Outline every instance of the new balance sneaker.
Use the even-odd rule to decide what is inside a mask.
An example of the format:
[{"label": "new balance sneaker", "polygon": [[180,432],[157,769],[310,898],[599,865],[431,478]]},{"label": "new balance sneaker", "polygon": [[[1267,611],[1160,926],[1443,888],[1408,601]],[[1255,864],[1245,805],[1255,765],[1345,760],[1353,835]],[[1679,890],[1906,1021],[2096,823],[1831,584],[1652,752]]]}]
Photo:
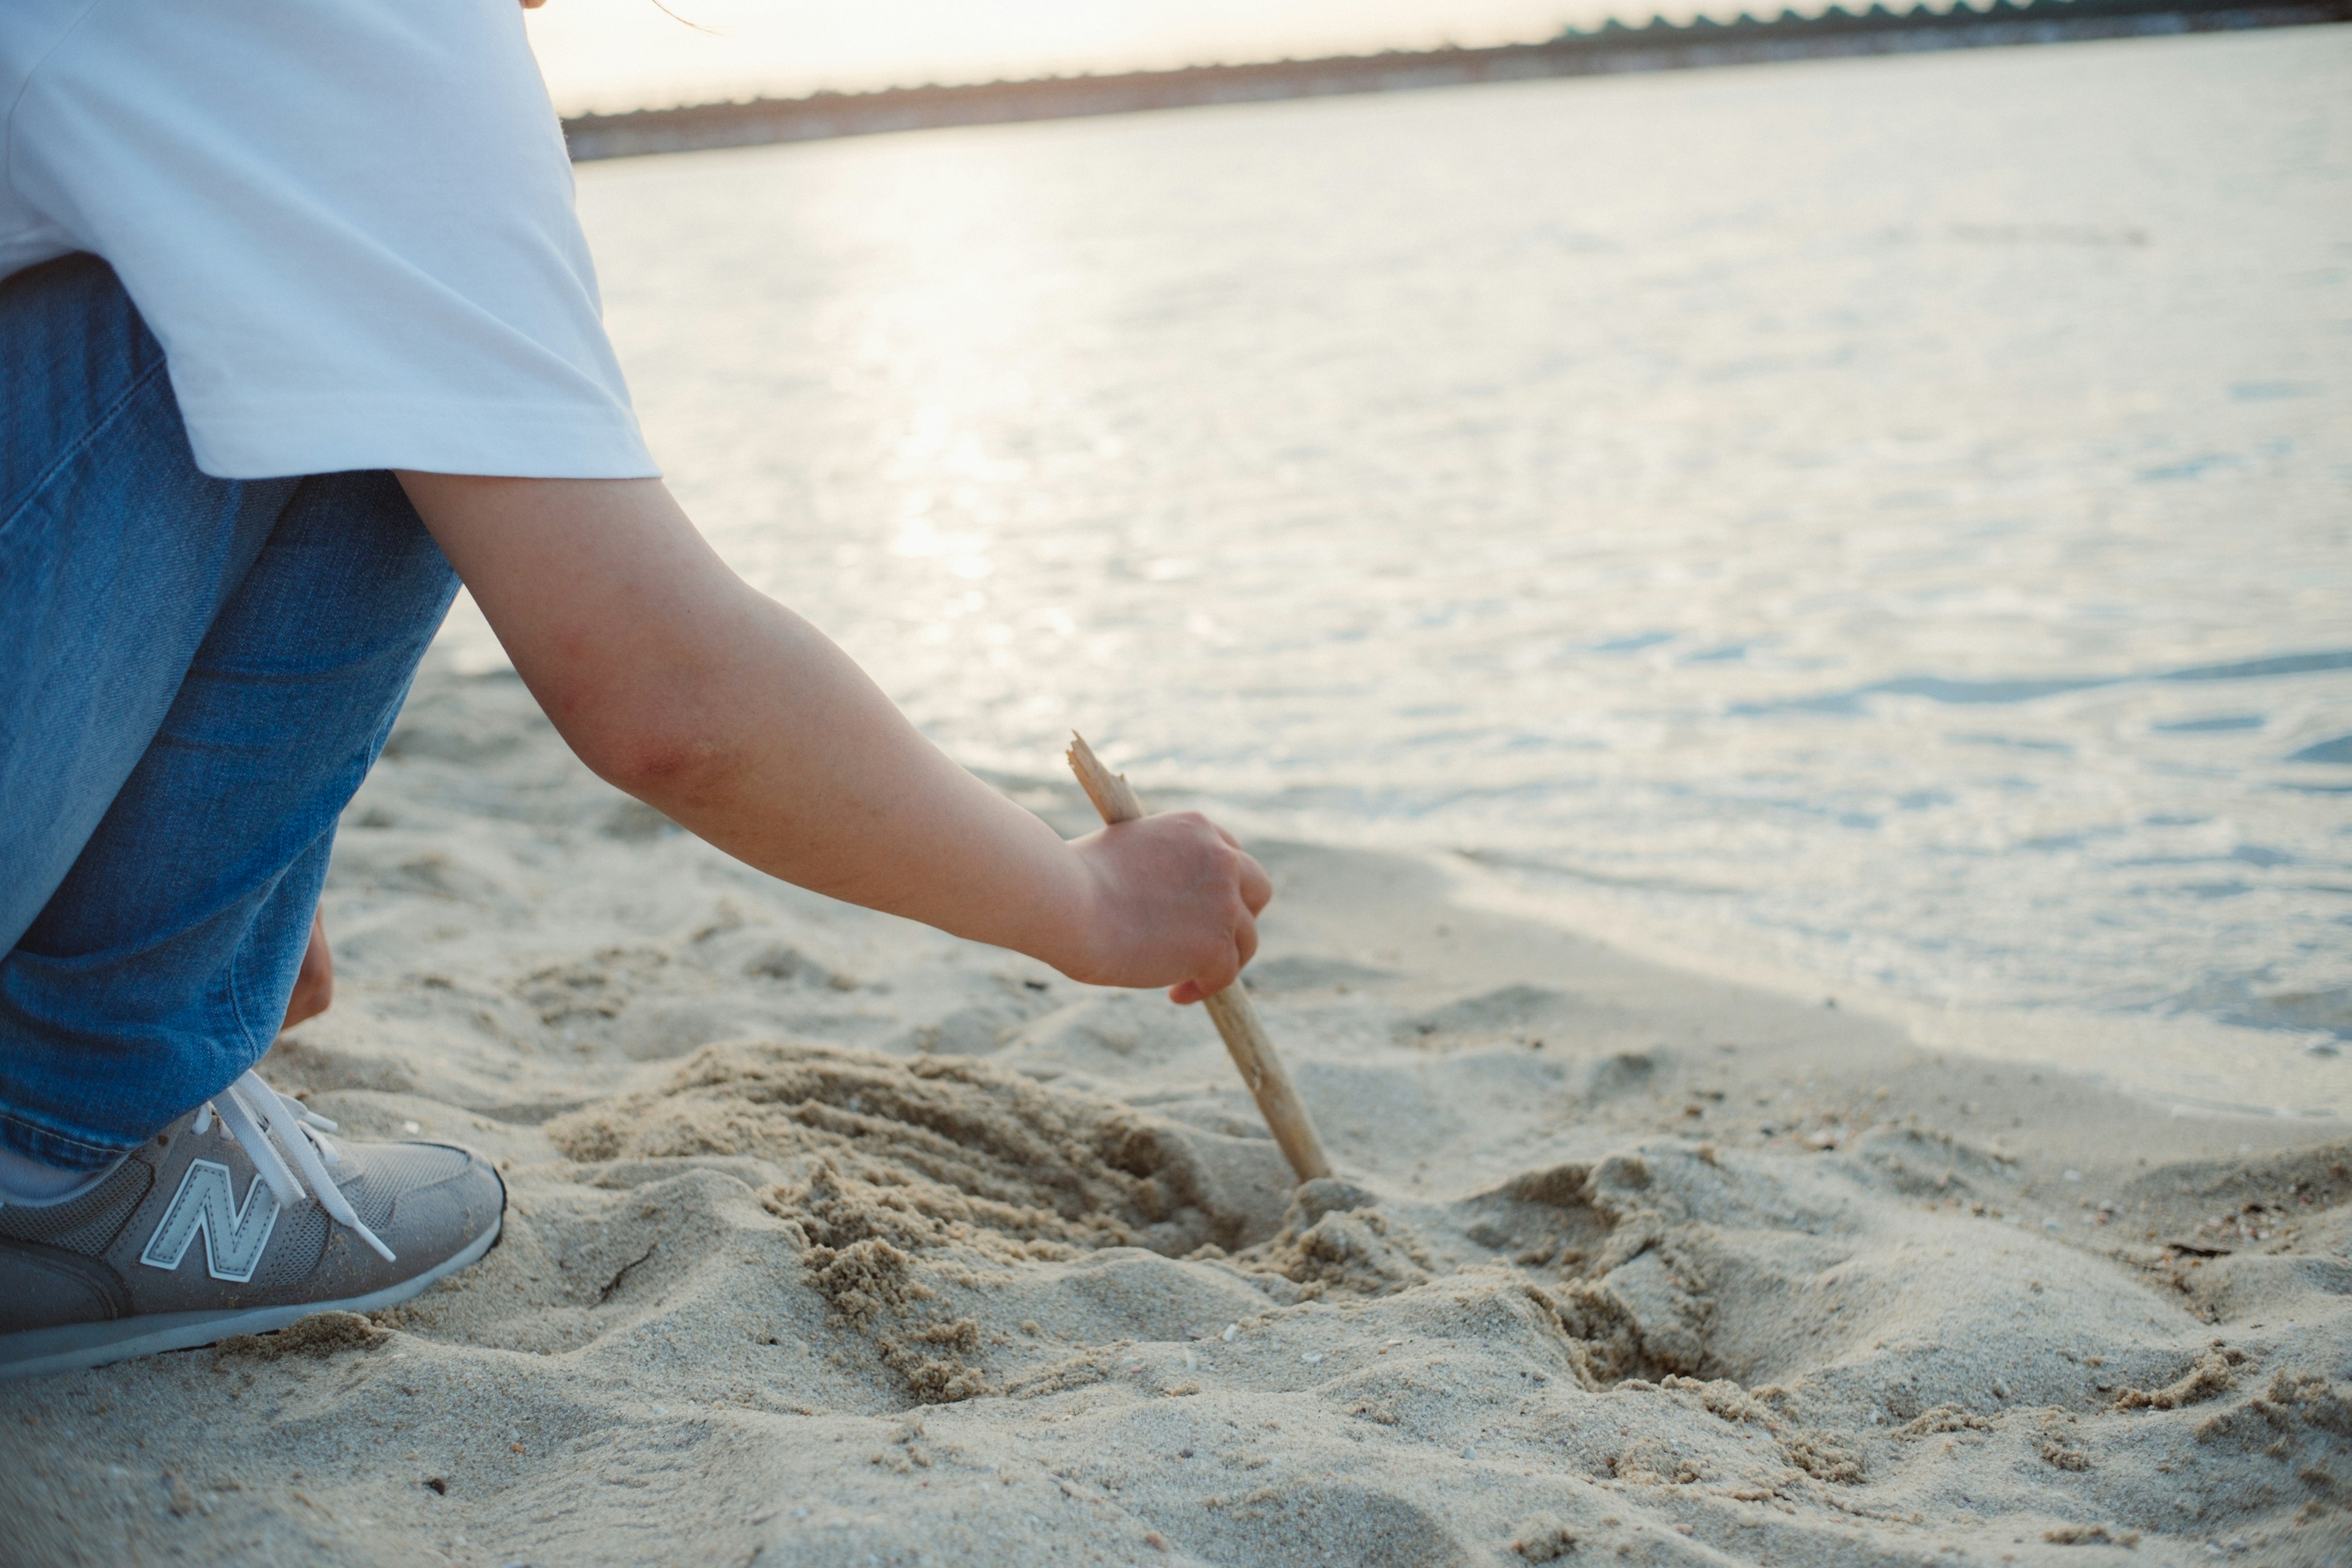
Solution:
[{"label": "new balance sneaker", "polygon": [[499,1237],[505,1185],[486,1160],[461,1148],[425,1142],[339,1144],[323,1135],[335,1127],[250,1074],[78,1189],[49,1201],[0,1205],[0,1380],[79,1368],[277,1329],[324,1309],[371,1311],[400,1303],[482,1257]]}]

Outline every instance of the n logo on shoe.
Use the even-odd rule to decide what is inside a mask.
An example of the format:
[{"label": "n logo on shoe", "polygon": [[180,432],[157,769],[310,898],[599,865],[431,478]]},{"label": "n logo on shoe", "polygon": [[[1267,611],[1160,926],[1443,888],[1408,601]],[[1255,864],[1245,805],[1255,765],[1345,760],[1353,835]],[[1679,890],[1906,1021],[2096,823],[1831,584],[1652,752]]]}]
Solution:
[{"label": "n logo on shoe", "polygon": [[241,1283],[250,1281],[281,1211],[275,1194],[257,1172],[251,1183],[241,1212],[235,1204],[230,1170],[218,1163],[200,1159],[192,1161],[173,1200],[139,1260],[143,1264],[167,1271],[178,1268],[199,1230],[205,1235],[207,1269],[215,1279]]}]

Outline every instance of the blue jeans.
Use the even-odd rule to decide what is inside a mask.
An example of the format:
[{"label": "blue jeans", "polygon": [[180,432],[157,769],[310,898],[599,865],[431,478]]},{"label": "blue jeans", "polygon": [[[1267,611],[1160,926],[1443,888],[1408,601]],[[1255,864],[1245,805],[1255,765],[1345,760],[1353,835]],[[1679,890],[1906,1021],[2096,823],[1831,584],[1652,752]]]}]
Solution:
[{"label": "blue jeans", "polygon": [[56,1167],[99,1168],[238,1078],[271,1044],[289,999],[340,815],[378,753],[457,583],[392,475],[381,471],[228,482],[196,470],[159,346],[104,262],[75,255],[0,279],[0,1144]]}]

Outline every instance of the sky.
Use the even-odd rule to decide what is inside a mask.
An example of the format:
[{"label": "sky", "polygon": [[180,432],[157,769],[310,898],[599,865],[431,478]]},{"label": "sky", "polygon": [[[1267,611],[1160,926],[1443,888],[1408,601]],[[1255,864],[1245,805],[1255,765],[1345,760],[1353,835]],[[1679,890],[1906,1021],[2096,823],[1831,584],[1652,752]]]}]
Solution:
[{"label": "sky", "polygon": [[[615,110],[835,89],[850,90],[934,81],[967,81],[1432,47],[1538,40],[1624,8],[1605,0],[666,0],[677,21],[652,0],[551,0],[529,16],[531,37],[559,110]],[[1668,15],[1686,15],[1692,6],[1666,5]]]}]

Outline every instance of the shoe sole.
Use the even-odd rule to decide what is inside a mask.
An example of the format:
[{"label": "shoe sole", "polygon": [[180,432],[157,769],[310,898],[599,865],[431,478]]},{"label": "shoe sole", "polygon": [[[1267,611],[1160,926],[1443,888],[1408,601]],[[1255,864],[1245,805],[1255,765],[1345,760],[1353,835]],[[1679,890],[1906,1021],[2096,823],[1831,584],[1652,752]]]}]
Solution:
[{"label": "shoe sole", "polygon": [[486,1232],[457,1254],[419,1276],[377,1291],[353,1298],[224,1312],[202,1311],[160,1314],[23,1331],[0,1337],[0,1382],[95,1367],[140,1356],[202,1347],[234,1334],[257,1334],[285,1328],[310,1315],[330,1310],[373,1312],[407,1301],[447,1276],[479,1260],[498,1240],[503,1229],[503,1211]]}]

